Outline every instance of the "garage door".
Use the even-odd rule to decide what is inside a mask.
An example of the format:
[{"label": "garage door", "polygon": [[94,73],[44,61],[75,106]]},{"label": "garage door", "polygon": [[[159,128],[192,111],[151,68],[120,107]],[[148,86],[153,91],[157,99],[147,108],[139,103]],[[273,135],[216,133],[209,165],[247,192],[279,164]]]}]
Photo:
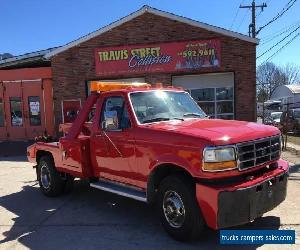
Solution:
[{"label": "garage door", "polygon": [[44,89],[41,78],[34,80],[22,80],[0,82],[0,141],[5,140],[25,140],[34,138],[45,133],[46,129],[46,124],[44,98],[45,94],[43,89]]},{"label": "garage door", "polygon": [[201,108],[205,111],[206,114],[213,118],[228,119],[234,119],[234,73],[216,73],[214,74],[189,75],[177,76],[173,76],[172,81],[173,86],[181,87],[188,91]]}]

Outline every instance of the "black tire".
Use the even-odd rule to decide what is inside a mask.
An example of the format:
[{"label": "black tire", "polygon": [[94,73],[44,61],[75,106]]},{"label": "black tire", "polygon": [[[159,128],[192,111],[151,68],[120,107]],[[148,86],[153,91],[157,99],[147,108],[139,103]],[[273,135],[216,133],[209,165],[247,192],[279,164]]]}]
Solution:
[{"label": "black tire", "polygon": [[[170,236],[171,235],[174,239],[181,241],[185,241],[198,239],[200,237],[205,225],[202,215],[196,200],[195,193],[195,189],[192,184],[187,179],[182,176],[169,176],[164,179],[160,184],[158,192],[157,201],[157,209],[159,217],[164,228]],[[181,209],[177,209],[178,213],[174,212],[173,205],[174,203]],[[169,218],[174,214],[178,215],[173,217],[175,221]],[[183,210],[181,206],[177,204],[184,204],[183,205]],[[184,213],[184,216],[179,215]],[[173,204],[171,201],[175,201]]]},{"label": "black tire", "polygon": [[37,178],[39,183],[40,189],[44,195],[51,197],[53,197],[58,196],[62,194],[64,190],[66,182],[61,178],[60,174],[56,171],[53,159],[49,156],[42,156],[40,160],[38,165],[37,172]]}]

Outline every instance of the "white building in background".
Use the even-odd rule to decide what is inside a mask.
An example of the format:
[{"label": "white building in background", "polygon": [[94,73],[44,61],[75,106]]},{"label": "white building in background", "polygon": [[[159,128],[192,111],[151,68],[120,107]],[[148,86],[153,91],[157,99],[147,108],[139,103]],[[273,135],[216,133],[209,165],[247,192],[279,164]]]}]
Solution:
[{"label": "white building in background", "polygon": [[300,107],[300,84],[298,85],[282,85],[277,87],[273,92],[270,98],[270,100],[278,100],[282,102],[283,109],[285,110],[289,104],[289,108],[293,108]]}]

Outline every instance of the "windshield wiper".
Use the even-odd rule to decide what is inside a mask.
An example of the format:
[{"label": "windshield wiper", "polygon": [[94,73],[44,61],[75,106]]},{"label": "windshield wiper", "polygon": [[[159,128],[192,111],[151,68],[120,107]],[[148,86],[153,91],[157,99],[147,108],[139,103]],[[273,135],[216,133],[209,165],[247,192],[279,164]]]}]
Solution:
[{"label": "windshield wiper", "polygon": [[187,113],[183,114],[183,117],[193,116],[194,117],[202,117],[202,115],[197,113]]},{"label": "windshield wiper", "polygon": [[171,119],[169,118],[165,118],[159,117],[157,118],[156,118],[145,120],[141,123],[145,123],[156,122],[161,121],[167,121]]},{"label": "windshield wiper", "polygon": [[174,120],[179,120],[184,121],[184,119],[179,117],[173,117],[169,119]]}]

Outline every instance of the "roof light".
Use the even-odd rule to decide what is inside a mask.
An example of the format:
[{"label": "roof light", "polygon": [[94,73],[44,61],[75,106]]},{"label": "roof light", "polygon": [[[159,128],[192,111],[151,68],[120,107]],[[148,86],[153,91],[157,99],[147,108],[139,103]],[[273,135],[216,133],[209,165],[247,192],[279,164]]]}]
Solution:
[{"label": "roof light", "polygon": [[91,81],[90,86],[90,90],[93,91],[101,92],[106,91],[117,90],[131,88],[150,88],[151,86],[150,84],[144,83],[140,83],[136,82],[132,83],[124,82],[107,82],[95,81]]}]

